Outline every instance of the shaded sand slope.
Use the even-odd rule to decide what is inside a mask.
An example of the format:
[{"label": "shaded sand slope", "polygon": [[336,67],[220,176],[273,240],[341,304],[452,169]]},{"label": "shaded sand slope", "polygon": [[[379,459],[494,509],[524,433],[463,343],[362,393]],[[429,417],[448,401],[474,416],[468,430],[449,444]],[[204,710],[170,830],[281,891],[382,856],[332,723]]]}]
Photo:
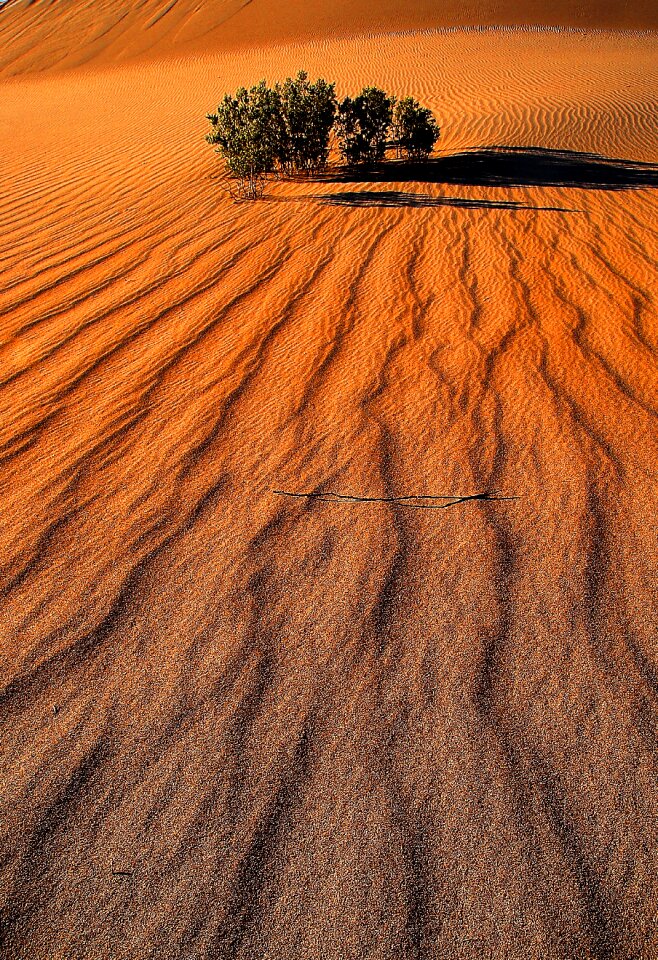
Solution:
[{"label": "shaded sand slope", "polygon": [[[0,485],[2,824],[0,883],[2,955],[10,960],[214,958],[340,960],[344,958],[652,958],[658,954],[656,922],[656,492],[658,173],[658,147],[654,128],[656,42],[646,38],[451,34],[327,43],[49,80],[11,81],[0,89]],[[336,171],[321,182],[277,184],[257,206],[226,202],[200,118],[236,82],[284,75],[300,64],[338,78],[345,89],[369,80],[421,94],[441,114],[448,151],[422,174],[396,167],[389,181],[348,182]],[[516,500],[466,502],[443,510],[286,498],[273,490],[353,493],[374,497],[462,495],[495,490]],[[535,149],[491,152],[493,144]]]},{"label": "shaded sand slope", "polygon": [[9,0],[4,8],[0,3],[0,76],[122,61],[136,57],[157,57],[194,51],[224,50],[305,38],[334,37],[366,32],[400,31],[442,27],[531,24],[564,27],[645,30],[658,30],[658,8],[652,0],[582,0],[576,5],[566,0],[555,0],[550,5],[541,0],[525,0],[521,7],[517,0],[383,0],[256,0],[109,0],[58,0],[54,8],[52,0]]}]

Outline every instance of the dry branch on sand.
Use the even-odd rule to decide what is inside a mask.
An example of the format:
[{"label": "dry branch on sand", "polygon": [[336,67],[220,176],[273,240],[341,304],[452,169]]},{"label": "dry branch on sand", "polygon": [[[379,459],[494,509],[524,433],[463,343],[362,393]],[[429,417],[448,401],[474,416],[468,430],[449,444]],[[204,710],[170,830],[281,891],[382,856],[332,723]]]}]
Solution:
[{"label": "dry branch on sand", "polygon": [[[342,494],[331,491],[298,492],[278,490],[273,490],[274,495],[303,499],[312,499],[335,504],[347,503],[362,504],[383,503],[415,509],[442,509],[464,503],[483,501],[503,501],[518,500],[519,496],[504,496],[495,491],[488,491],[467,495],[451,494],[390,496],[386,497],[372,497],[349,494]],[[441,504],[435,501],[446,501]]]}]

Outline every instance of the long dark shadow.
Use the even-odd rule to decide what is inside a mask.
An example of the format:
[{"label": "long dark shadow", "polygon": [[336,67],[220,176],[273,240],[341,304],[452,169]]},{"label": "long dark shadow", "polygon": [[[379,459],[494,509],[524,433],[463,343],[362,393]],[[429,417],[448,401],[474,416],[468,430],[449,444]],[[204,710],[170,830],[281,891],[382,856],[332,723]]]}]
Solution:
[{"label": "long dark shadow", "polygon": [[347,191],[338,193],[323,195],[311,198],[324,204],[334,206],[353,207],[434,208],[447,207],[482,210],[490,209],[544,211],[576,213],[582,212],[571,208],[555,206],[537,206],[514,201],[444,197],[437,197],[427,194],[420,194],[398,191]]},{"label": "long dark shadow", "polygon": [[599,154],[537,147],[522,147],[501,146],[482,148],[430,159],[424,163],[390,160],[371,169],[336,168],[317,178],[325,182],[338,183],[393,182],[415,182],[489,187],[498,186],[510,187],[537,186],[571,187],[605,190],[624,190],[658,186],[658,166],[637,161],[609,158]]}]

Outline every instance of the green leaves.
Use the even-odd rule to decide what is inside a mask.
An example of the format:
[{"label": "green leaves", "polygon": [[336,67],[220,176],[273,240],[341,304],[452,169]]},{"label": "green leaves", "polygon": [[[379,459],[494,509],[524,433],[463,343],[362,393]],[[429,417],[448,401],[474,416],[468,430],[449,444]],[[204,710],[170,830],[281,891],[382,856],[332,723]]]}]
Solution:
[{"label": "green leaves", "polygon": [[340,105],[338,111],[337,130],[341,154],[349,165],[370,165],[384,159],[395,99],[389,98],[383,90],[375,87],[365,87],[356,98],[346,97]]},{"label": "green leaves", "polygon": [[439,129],[431,112],[409,96],[399,101],[374,86],[365,87],[355,98],[346,97],[338,106],[334,85],[321,78],[311,83],[306,72],[300,71],[294,79],[290,78],[272,88],[262,81],[248,89],[241,87],[233,94],[226,94],[215,113],[206,115],[211,128],[205,139],[215,147],[225,162],[227,171],[236,184],[238,196],[252,200],[262,195],[267,176],[276,173],[287,175],[322,171],[328,163],[332,128],[336,131],[341,155],[349,166],[376,164],[385,159],[392,127],[398,155],[418,160],[429,156],[439,136]]},{"label": "green leaves", "polygon": [[262,194],[266,176],[278,170],[286,174],[321,170],[326,165],[329,154],[329,141],[336,111],[335,85],[320,79],[311,84],[305,72],[300,71],[295,79],[290,78],[270,89],[263,81],[249,89],[239,88],[234,95],[227,94],[219,106],[216,114],[207,114],[212,129],[206,138],[209,143],[216,146],[229,172],[238,181],[238,193],[244,197],[252,199]]},{"label": "green leaves", "polygon": [[216,114],[207,116],[212,128],[206,139],[218,147],[218,151],[225,161],[228,171],[238,180],[240,193],[246,197],[252,199],[262,194],[266,175],[274,170],[277,157],[280,132],[280,112],[278,95],[262,81],[250,89],[240,88],[235,95],[226,95],[220,104]]},{"label": "green leaves", "polygon": [[319,78],[315,83],[310,83],[306,72],[300,71],[295,79],[288,78],[283,85],[277,84],[276,91],[280,99],[280,106],[284,132],[279,159],[282,169],[287,172],[307,172],[322,170],[328,161],[330,135],[336,112],[335,85]]},{"label": "green leaves", "polygon": [[429,109],[420,106],[417,100],[411,97],[406,97],[397,103],[393,117],[393,133],[394,141],[398,151],[398,156],[403,156],[415,160],[422,160],[429,156],[440,135],[440,130],[432,113]]}]

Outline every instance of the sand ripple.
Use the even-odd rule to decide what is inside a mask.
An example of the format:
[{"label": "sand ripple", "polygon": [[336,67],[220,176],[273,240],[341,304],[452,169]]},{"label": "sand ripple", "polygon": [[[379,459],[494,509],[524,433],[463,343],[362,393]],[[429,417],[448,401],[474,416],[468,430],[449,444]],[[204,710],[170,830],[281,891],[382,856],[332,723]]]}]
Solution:
[{"label": "sand ripple", "polygon": [[[658,174],[655,129],[655,42],[648,37],[509,35],[422,34],[372,41],[322,43],[3,85],[0,129],[10,132],[0,157],[0,587],[2,770],[0,889],[3,955],[9,958],[239,958],[656,957],[656,495]],[[404,168],[378,178],[276,184],[258,205],[228,203],[205,143],[202,117],[226,85],[287,72],[297,61],[338,76],[343,87],[368,79],[426,94],[443,118],[446,154],[420,179]],[[381,498],[498,493],[519,499],[467,501],[445,510],[276,496],[273,490],[331,492]]]}]

